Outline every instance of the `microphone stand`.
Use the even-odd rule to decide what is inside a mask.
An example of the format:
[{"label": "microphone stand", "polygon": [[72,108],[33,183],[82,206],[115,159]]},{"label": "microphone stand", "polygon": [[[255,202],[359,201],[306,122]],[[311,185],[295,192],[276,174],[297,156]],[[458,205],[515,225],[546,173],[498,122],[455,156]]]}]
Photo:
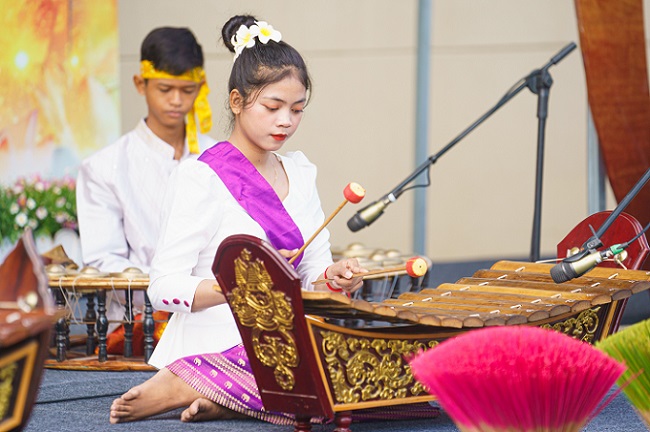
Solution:
[{"label": "microphone stand", "polygon": [[547,70],[544,68],[540,70],[533,71],[527,80],[527,86],[533,93],[538,95],[537,117],[538,121],[535,191],[532,236],[531,242],[530,261],[535,262],[539,260],[540,250],[541,216],[544,154],[546,121],[548,114],[548,102],[550,90],[553,81]]},{"label": "microphone stand", "polygon": [[548,62],[545,66],[538,70],[534,70],[526,79],[527,86],[533,93],[538,95],[538,105],[537,110],[538,124],[537,147],[536,178],[533,223],[531,246],[530,261],[534,262],[539,261],[540,249],[541,215],[543,176],[543,170],[546,120],[548,116],[548,101],[551,87],[553,80],[548,72],[548,68],[557,63],[577,47],[575,43],[571,43],[566,46]]},{"label": "microphone stand", "polygon": [[[541,69],[535,70],[526,77],[518,81],[497,103],[438,152],[430,157],[415,169],[416,170],[383,197],[360,210],[348,223],[348,227],[355,231],[371,223],[382,214],[386,206],[394,201],[405,191],[405,187],[437,161],[443,155],[522,90],[527,87],[540,95],[538,105],[538,115],[540,122],[538,136],[538,186],[536,201],[541,202],[541,190],[542,160],[544,137],[544,126],[547,115],[548,95],[552,80],[547,69],[560,61],[576,47],[576,43],[572,42],[563,48],[545,65]],[[533,234],[535,244],[534,248],[539,248],[539,227]],[[535,217],[537,228],[539,225],[539,219],[540,206],[536,205]],[[358,221],[353,222],[354,218],[364,214],[363,226],[358,226]]]}]

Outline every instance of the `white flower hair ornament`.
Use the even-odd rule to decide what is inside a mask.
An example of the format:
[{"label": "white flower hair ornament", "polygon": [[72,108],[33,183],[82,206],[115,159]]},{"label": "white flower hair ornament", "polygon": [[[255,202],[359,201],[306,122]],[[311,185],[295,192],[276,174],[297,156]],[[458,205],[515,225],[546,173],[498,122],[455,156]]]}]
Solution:
[{"label": "white flower hair ornament", "polygon": [[240,55],[244,48],[252,48],[255,44],[255,38],[257,38],[260,43],[267,44],[271,40],[279,43],[281,39],[281,33],[273,28],[273,26],[264,21],[255,21],[255,23],[249,27],[245,25],[240,26],[235,35],[231,38],[231,42],[235,50],[235,55],[233,61]]}]

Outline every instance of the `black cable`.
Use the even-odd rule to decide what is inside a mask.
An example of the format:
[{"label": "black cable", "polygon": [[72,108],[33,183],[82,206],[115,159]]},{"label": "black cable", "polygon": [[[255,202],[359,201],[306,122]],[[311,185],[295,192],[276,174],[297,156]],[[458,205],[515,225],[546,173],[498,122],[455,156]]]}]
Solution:
[{"label": "black cable", "polygon": [[648,223],[644,229],[633,237],[632,239],[626,242],[621,244],[621,247],[626,248],[632,243],[635,241],[642,235],[650,228],[650,223]]}]

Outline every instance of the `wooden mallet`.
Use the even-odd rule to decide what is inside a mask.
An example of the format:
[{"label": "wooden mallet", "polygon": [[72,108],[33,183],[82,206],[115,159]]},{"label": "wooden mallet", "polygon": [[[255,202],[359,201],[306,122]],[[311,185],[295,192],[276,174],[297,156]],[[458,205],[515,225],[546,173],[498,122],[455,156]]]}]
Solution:
[{"label": "wooden mallet", "polygon": [[355,204],[361,201],[365,195],[365,189],[357,183],[351,181],[345,188],[343,192],[345,199],[306,242],[288,262],[290,264],[294,262],[297,258],[315,238],[331,221],[349,201],[350,202]]},{"label": "wooden mallet", "polygon": [[[405,271],[410,277],[420,277],[426,274],[428,266],[425,260],[422,257],[416,256],[407,260],[407,261],[404,265],[374,270],[362,273],[356,273],[352,275],[352,278],[357,277],[361,277],[364,279],[371,276],[386,275],[392,274]],[[320,284],[333,281],[333,277],[328,279],[323,279],[312,282],[312,284]]]}]

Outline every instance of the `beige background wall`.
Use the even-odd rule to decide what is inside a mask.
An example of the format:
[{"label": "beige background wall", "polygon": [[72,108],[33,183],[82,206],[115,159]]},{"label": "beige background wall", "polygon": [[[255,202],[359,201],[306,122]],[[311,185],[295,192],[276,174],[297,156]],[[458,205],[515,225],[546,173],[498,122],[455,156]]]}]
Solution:
[{"label": "beige background wall", "polygon": [[[377,222],[355,234],[349,231],[345,223],[359,209],[392,189],[423,161],[415,161],[415,85],[418,1],[414,0],[183,0],[120,0],[119,4],[122,122],[123,131],[130,130],[147,110],[131,84],[131,76],[138,71],[140,42],[152,28],[164,25],[191,27],[205,50],[215,125],[210,135],[219,140],[228,136],[225,108],[227,80],[233,58],[218,40],[221,27],[232,14],[248,12],[271,23],[306,58],[314,83],[314,94],[299,131],[287,145],[286,150],[301,149],[319,166],[319,187],[326,216],[342,202],[342,190],[349,181],[357,181],[367,189],[367,199],[356,207],[348,205],[330,225],[333,246],[342,247],[356,241],[368,246],[412,250],[413,193],[406,192]],[[431,167],[431,186],[427,189],[428,211],[427,254],[438,262],[487,258],[528,257],[531,245],[537,136],[537,96],[525,89]],[[437,152],[492,106],[516,81],[542,65],[571,40],[579,43],[574,6],[571,0],[433,0],[429,155]],[[547,120],[541,232],[541,256],[555,254],[555,244],[587,214],[586,133],[587,106],[583,63],[578,49],[550,70],[554,82],[550,93],[549,116]]]}]

